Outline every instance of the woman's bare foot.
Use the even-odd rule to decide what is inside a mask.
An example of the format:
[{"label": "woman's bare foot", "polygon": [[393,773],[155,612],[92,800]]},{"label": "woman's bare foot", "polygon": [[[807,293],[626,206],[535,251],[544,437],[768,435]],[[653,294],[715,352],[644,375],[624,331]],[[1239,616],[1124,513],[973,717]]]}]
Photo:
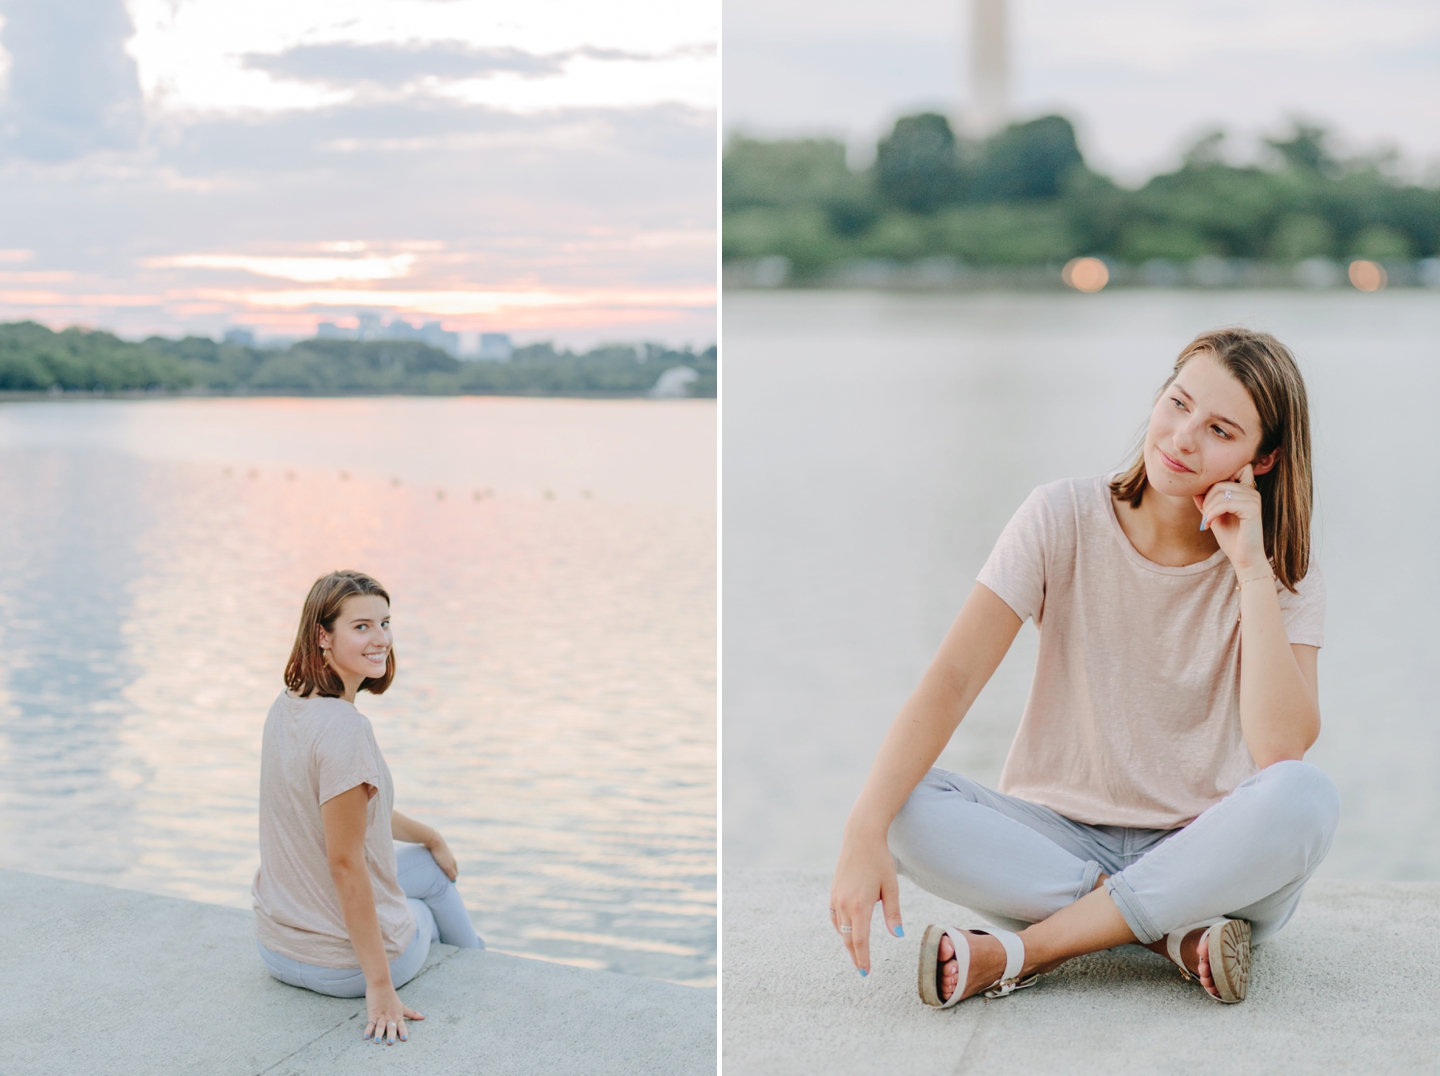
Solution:
[{"label": "woman's bare foot", "polygon": [[[1181,957],[1187,970],[1196,977],[1207,992],[1216,997],[1220,996],[1211,975],[1208,957],[1208,939],[1205,928],[1198,928],[1187,933],[1180,946]],[[1145,946],[1168,959],[1165,940],[1163,938],[1156,942]]]},{"label": "woman's bare foot", "polygon": [[[990,986],[1003,976],[1007,960],[1003,945],[993,935],[968,933],[970,954],[969,971],[962,998]],[[959,976],[958,962],[955,958],[956,951],[950,937],[947,933],[940,940],[938,954],[941,982],[939,993],[942,1000],[948,1000],[956,990]]]},{"label": "woman's bare foot", "polygon": [[[1208,937],[1203,930],[1196,943],[1196,973],[1203,987],[1213,996],[1219,997],[1219,993],[1211,976],[1210,967],[1208,959]],[[1184,948],[1182,942],[1182,958],[1184,954]]]}]

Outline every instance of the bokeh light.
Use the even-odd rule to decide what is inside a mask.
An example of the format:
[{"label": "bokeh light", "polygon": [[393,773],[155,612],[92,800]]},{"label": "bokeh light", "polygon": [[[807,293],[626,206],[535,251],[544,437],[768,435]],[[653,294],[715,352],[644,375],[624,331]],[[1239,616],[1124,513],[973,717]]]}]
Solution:
[{"label": "bokeh light", "polygon": [[1104,262],[1096,257],[1081,257],[1070,260],[1062,269],[1062,280],[1068,286],[1082,292],[1092,293],[1103,289],[1109,281],[1109,271]]},{"label": "bokeh light", "polygon": [[1367,292],[1373,292],[1383,289],[1387,283],[1387,275],[1383,267],[1379,263],[1362,259],[1358,259],[1351,262],[1348,268],[1349,279],[1355,288]]}]

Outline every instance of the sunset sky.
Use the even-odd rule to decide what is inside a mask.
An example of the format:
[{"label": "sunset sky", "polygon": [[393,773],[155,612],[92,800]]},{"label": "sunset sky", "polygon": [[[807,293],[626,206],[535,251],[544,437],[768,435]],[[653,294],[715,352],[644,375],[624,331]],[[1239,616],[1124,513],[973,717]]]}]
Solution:
[{"label": "sunset sky", "polygon": [[[1178,164],[1183,148],[1215,125],[1229,129],[1233,157],[1253,157],[1262,137],[1282,133],[1292,116],[1322,122],[1337,131],[1340,149],[1355,152],[1399,149],[1414,177],[1440,182],[1440,5],[1431,0],[1249,0],[1010,0],[1014,111],[1022,119],[1056,110],[1074,119],[1091,163],[1131,183]],[[969,0],[725,0],[725,129],[766,134],[825,132],[847,139],[863,154],[899,115],[930,108],[951,112],[966,93]]]},{"label": "sunset sky", "polygon": [[0,126],[0,319],[105,327],[129,335],[219,332],[246,325],[265,335],[309,335],[319,320],[348,321],[359,310],[443,323],[462,332],[498,331],[583,346],[607,340],[650,340],[706,346],[715,338],[715,142],[718,87],[718,5],[631,0],[605,5],[566,0],[501,5],[483,0],[31,0],[2,0],[3,92]]}]

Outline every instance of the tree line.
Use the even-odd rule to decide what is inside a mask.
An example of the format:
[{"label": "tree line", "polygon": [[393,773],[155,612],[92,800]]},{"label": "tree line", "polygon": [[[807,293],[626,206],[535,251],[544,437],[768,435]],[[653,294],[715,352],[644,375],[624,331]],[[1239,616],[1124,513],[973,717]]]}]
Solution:
[{"label": "tree line", "polygon": [[1293,264],[1312,258],[1406,261],[1440,255],[1440,189],[1404,182],[1392,155],[1342,159],[1333,152],[1327,130],[1298,122],[1287,135],[1267,141],[1268,160],[1248,165],[1226,161],[1224,132],[1214,131],[1192,144],[1177,170],[1155,176],[1137,189],[1126,188],[1086,164],[1070,121],[1056,114],[1013,125],[985,140],[957,138],[944,115],[925,113],[901,118],[878,144],[870,166],[851,169],[842,142],[824,139],[766,141],[735,136],[722,157],[723,253],[726,261],[783,256],[795,278],[813,277],[835,263],[875,257],[903,261],[946,255],[974,265],[1019,267],[1058,263],[1080,254],[1137,265],[1156,259],[1185,263],[1204,256]]},{"label": "tree line", "polygon": [[154,336],[139,342],[126,341],[109,332],[70,328],[57,332],[35,322],[0,323],[0,392],[147,391],[313,395],[346,394],[589,396],[642,396],[651,390],[662,372],[676,366],[690,367],[698,376],[686,386],[689,396],[715,397],[717,378],[717,348],[675,350],[655,344],[599,347],[580,354],[544,343],[517,348],[508,362],[460,361],[444,351],[415,341],[303,340],[283,349],[256,348],[194,336],[177,339]]}]

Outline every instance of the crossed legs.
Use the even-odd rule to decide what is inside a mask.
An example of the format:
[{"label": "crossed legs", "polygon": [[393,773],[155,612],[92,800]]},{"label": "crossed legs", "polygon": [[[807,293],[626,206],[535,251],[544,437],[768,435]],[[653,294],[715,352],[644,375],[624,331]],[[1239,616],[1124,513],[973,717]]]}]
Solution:
[{"label": "crossed legs", "polygon": [[[1023,975],[1050,970],[1072,957],[1130,942],[1156,944],[1170,931],[1218,915],[1250,921],[1256,942],[1277,931],[1293,913],[1304,885],[1327,853],[1338,818],[1338,792],[1320,769],[1302,762],[1286,760],[1256,774],[1190,824],[1175,831],[1128,830],[1076,823],[1045,808],[994,792],[956,774],[933,769],[912,794],[890,829],[890,847],[899,871],[933,894],[975,909],[1001,925],[1019,929],[1027,950]],[[969,993],[996,980],[1004,967],[1004,952],[996,939],[972,935],[970,981],[960,986]]]}]

